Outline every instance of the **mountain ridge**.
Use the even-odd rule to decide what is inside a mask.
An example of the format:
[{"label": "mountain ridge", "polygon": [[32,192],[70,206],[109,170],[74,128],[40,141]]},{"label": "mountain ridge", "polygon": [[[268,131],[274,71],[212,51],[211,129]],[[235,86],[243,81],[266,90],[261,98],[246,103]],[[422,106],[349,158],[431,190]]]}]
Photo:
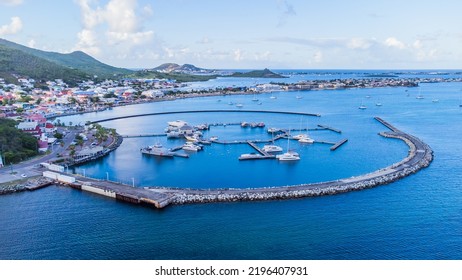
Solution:
[{"label": "mountain ridge", "polygon": [[[0,38],[0,46],[3,46],[3,53],[13,50],[21,52],[25,54],[30,55],[29,58],[36,57],[57,65],[57,68],[62,67],[72,70],[77,70],[84,73],[89,76],[97,76],[103,78],[108,78],[115,75],[124,75],[132,73],[134,71],[126,69],[114,67],[101,62],[89,55],[81,51],[76,51],[66,54],[55,52],[44,51],[28,47]],[[19,75],[27,75],[22,73],[15,73]],[[3,70],[0,65],[0,73]],[[39,60],[33,59],[40,64]],[[20,66],[21,69],[25,67]],[[51,67],[49,64],[47,67]]]}]

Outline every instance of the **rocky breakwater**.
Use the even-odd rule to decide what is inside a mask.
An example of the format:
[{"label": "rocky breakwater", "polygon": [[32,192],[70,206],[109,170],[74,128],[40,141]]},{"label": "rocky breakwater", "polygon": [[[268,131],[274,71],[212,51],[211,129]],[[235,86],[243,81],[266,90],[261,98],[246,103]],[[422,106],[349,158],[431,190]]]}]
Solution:
[{"label": "rocky breakwater", "polygon": [[25,191],[29,191],[41,188],[50,185],[53,181],[49,179],[44,177],[38,176],[39,177],[35,177],[16,181],[0,185],[0,195],[13,193]]},{"label": "rocky breakwater", "polygon": [[173,197],[170,199],[170,203],[175,204],[197,203],[220,202],[247,201],[270,200],[308,197],[326,195],[330,195],[370,188],[391,183],[415,173],[421,169],[429,166],[433,158],[433,152],[430,147],[418,138],[400,131],[380,118],[375,119],[380,122],[392,131],[379,133],[383,137],[400,139],[406,143],[409,147],[409,151],[407,157],[400,161],[384,168],[373,172],[354,177],[332,181],[288,186],[248,189],[239,189],[195,190],[191,189],[185,190],[172,190]]}]

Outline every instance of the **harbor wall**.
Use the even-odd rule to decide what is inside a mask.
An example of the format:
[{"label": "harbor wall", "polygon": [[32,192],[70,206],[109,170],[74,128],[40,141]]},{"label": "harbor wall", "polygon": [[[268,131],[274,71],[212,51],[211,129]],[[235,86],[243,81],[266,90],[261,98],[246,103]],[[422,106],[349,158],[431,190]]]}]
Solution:
[{"label": "harbor wall", "polygon": [[107,189],[103,189],[96,187],[95,187],[88,185],[82,185],[81,188],[81,190],[97,194],[116,199],[116,194],[114,191]]}]

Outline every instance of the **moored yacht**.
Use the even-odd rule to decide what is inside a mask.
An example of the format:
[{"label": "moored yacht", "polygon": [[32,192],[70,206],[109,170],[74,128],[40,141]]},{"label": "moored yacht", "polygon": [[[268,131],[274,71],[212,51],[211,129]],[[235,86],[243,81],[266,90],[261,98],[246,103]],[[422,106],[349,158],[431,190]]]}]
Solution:
[{"label": "moored yacht", "polygon": [[273,153],[282,152],[283,149],[279,146],[275,145],[264,145],[262,149],[265,152],[269,153]]},{"label": "moored yacht", "polygon": [[156,145],[146,147],[146,148],[141,149],[141,151],[143,154],[147,154],[152,155],[166,157],[173,157],[174,153],[169,149],[165,148],[160,144],[154,144]]},{"label": "moored yacht", "polygon": [[313,139],[308,136],[301,138],[298,140],[300,143],[310,144],[313,144],[314,143],[314,139]]},{"label": "moored yacht", "polygon": [[194,144],[190,142],[186,142],[188,143],[185,143],[182,147],[183,150],[188,151],[194,151],[194,152],[198,151],[202,149],[202,147]]},{"label": "moored yacht", "polygon": [[[291,151],[289,147],[290,143],[290,137],[288,137],[287,140],[287,152],[276,156],[276,158],[280,161],[295,161],[300,160],[300,157],[298,153],[294,151]],[[287,135],[290,135],[290,131],[289,129],[289,134]]]},{"label": "moored yacht", "polygon": [[295,161],[300,160],[300,155],[299,157],[298,153],[291,152],[287,152],[280,155],[277,155],[276,158],[280,161]]}]

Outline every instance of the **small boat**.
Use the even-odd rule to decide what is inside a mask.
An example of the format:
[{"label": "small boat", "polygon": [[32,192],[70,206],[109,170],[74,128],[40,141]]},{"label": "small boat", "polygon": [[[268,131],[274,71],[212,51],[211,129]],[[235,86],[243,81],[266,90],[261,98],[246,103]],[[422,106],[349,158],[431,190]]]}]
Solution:
[{"label": "small boat", "polygon": [[303,97],[299,95],[298,96],[297,94],[296,99],[302,99]]},{"label": "small boat", "polygon": [[198,138],[194,136],[190,136],[186,135],[187,136],[184,136],[188,142],[197,142],[199,139]]},{"label": "small boat", "polygon": [[241,108],[244,106],[242,103],[239,103],[235,105],[236,107]]},{"label": "small boat", "polygon": [[314,139],[311,138],[307,136],[308,137],[304,137],[298,140],[298,142],[306,144],[312,144],[314,143]]},{"label": "small boat", "polygon": [[268,128],[267,132],[270,133],[274,133],[280,130],[276,128]]},{"label": "small boat", "polygon": [[434,103],[438,103],[439,101],[439,99],[433,99],[432,102]]},{"label": "small boat", "polygon": [[[290,137],[288,137],[287,140],[287,152],[276,156],[276,158],[280,161],[295,161],[300,160],[300,158],[299,154],[294,151],[291,151],[289,147],[290,143]],[[289,133],[288,135],[290,135],[290,130]]]},{"label": "small boat", "polygon": [[297,140],[299,140],[303,138],[307,138],[309,136],[306,134],[299,134],[294,136],[293,135],[292,139]]},{"label": "small boat", "polygon": [[212,136],[210,139],[211,142],[219,140],[218,139],[218,137],[216,136]]},{"label": "small boat", "polygon": [[188,143],[185,143],[182,147],[183,150],[188,151],[192,151],[196,152],[197,151],[202,150],[202,147],[194,144],[190,142],[186,142]]},{"label": "small boat", "polygon": [[382,103],[378,102],[374,105],[378,106],[382,106]]},{"label": "small boat", "polygon": [[167,157],[173,157],[174,155],[174,153],[169,149],[165,148],[160,144],[154,144],[156,145],[146,147],[146,148],[141,149],[141,151],[143,154],[147,154],[156,156]]},{"label": "small boat", "polygon": [[283,150],[280,146],[274,145],[264,145],[262,149],[265,152],[269,153],[273,153],[282,152]]},{"label": "small boat", "polygon": [[359,109],[363,110],[367,109],[367,105],[366,107],[362,101],[360,105],[358,108]]},{"label": "small boat", "polygon": [[264,158],[264,156],[259,154],[254,153],[250,153],[248,154],[243,154],[237,159],[241,160],[256,159]]},{"label": "small boat", "polygon": [[253,96],[252,101],[256,102],[260,100],[257,98],[256,97],[254,94],[254,98]]},{"label": "small boat", "polygon": [[416,97],[416,99],[424,99],[423,95],[421,93],[421,89],[419,86],[419,93]]},{"label": "small boat", "polygon": [[300,156],[297,154],[299,153],[287,152],[280,155],[277,155],[276,158],[280,161],[295,161],[300,160]]},{"label": "small boat", "polygon": [[179,138],[183,135],[178,131],[169,131],[171,132],[167,132],[167,138]]}]

